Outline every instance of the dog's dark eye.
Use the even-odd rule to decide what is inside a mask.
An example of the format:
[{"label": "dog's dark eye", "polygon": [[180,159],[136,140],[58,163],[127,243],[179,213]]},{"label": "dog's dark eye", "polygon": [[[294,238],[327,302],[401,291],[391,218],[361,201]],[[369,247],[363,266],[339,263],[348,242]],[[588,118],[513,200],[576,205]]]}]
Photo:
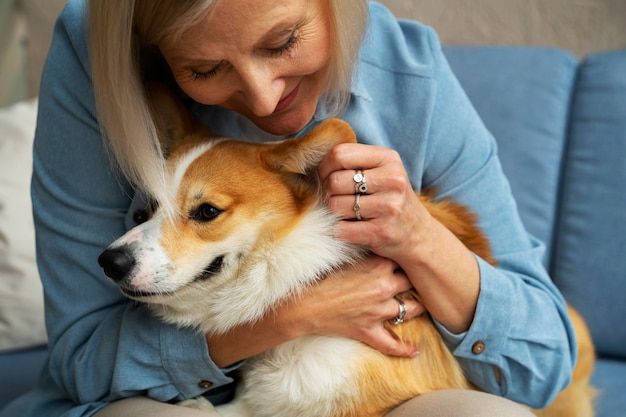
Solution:
[{"label": "dog's dark eye", "polygon": [[211,221],[218,217],[222,212],[221,210],[211,205],[211,204],[206,203],[199,206],[190,213],[190,218],[195,221],[206,222]]}]

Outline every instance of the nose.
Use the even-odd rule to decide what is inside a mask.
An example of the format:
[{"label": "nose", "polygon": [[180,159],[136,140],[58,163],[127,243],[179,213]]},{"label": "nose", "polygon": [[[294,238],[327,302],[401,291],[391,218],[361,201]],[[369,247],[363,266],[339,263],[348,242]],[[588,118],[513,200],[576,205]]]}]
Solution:
[{"label": "nose", "polygon": [[123,248],[110,248],[104,251],[98,258],[98,263],[103,269],[106,276],[118,283],[128,276],[136,263],[135,259],[127,248],[121,247]]},{"label": "nose", "polygon": [[239,74],[242,84],[242,91],[247,105],[255,116],[262,117],[268,116],[272,114],[276,108],[285,90],[285,80],[275,75],[275,71],[268,65],[263,66],[261,65],[249,68]]}]

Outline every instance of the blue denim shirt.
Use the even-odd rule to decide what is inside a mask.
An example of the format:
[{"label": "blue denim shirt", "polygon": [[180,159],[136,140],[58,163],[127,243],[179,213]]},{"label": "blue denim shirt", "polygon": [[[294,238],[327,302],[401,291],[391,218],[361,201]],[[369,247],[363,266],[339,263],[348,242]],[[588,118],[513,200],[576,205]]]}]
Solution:
[{"label": "blue denim shirt", "polygon": [[[162,323],[142,307],[125,299],[114,285],[106,279],[96,261],[101,250],[132,226],[134,190],[117,172],[103,145],[95,113],[85,34],[84,0],[70,0],[59,20],[42,79],[38,124],[35,138],[32,189],[39,268],[45,291],[50,350],[49,361],[37,389],[5,409],[3,416],[88,416],[108,402],[128,396],[145,395],[164,401],[175,401],[208,393],[200,381],[209,381],[214,385],[208,396],[219,402],[232,391],[230,369],[219,369],[211,360],[204,337],[189,329],[181,329]],[[548,403],[568,382],[576,353],[565,303],[541,264],[543,245],[527,234],[521,222],[508,183],[501,170],[495,140],[486,129],[449,68],[434,31],[415,22],[398,21],[381,5],[371,4],[371,24],[362,50],[350,105],[343,117],[354,127],[360,142],[391,147],[400,152],[414,188],[435,187],[442,196],[452,196],[480,215],[481,225],[491,241],[499,265],[496,269],[480,259],[480,293],[475,317],[468,332],[456,336],[439,325],[442,335],[472,382],[485,390],[538,408]],[[218,108],[194,105],[191,110],[218,134],[264,140],[269,137],[239,116]],[[485,345],[480,355],[472,349],[478,341]],[[311,125],[324,116],[320,112]]]}]

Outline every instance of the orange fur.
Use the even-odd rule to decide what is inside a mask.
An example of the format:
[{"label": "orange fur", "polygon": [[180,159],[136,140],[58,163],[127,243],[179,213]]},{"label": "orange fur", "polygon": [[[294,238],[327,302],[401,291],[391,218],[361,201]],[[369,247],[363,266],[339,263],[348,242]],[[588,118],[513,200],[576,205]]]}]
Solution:
[{"label": "orange fur", "polygon": [[[365,365],[363,365],[361,390],[363,402],[353,414],[337,414],[337,417],[380,417],[401,402],[427,392],[442,389],[477,389],[465,377],[458,363],[444,344],[431,319],[426,315],[394,327],[388,324],[387,328],[401,340],[409,341],[420,348],[420,356],[410,360],[395,358],[371,352],[364,354]],[[595,359],[594,349],[589,331],[584,320],[577,311],[568,305],[568,310],[576,332],[579,354],[570,385],[562,391],[548,408],[532,411],[539,417],[594,417],[593,402],[597,392],[589,385]],[[498,262],[493,258],[488,240],[476,225],[477,217],[465,207],[450,200],[436,202],[430,199],[428,193],[420,195],[420,200],[434,217],[450,230],[472,251],[494,265]],[[404,293],[405,297],[413,295],[410,293]]]},{"label": "orange fur", "polygon": [[[245,144],[228,141],[220,143],[213,148],[209,160],[201,160],[189,169],[202,171],[185,173],[185,187],[196,187],[195,191],[178,193],[184,196],[196,196],[191,200],[200,199],[204,193],[210,192],[212,200],[225,210],[231,205],[247,206],[241,202],[252,200],[247,209],[239,211],[237,221],[229,222],[226,216],[217,220],[207,230],[185,232],[184,225],[174,224],[164,231],[164,240],[170,242],[169,250],[173,259],[186,250],[178,238],[181,234],[194,235],[196,239],[222,239],[229,234],[231,225],[241,225],[259,213],[272,213],[272,205],[280,206],[275,218],[267,219],[273,226],[267,229],[274,235],[272,242],[293,228],[302,213],[320,198],[317,177],[310,172],[332,146],[340,142],[355,142],[354,133],[345,122],[333,120],[323,124],[303,138],[270,145]],[[380,417],[403,401],[430,391],[444,389],[476,389],[464,376],[461,367],[447,348],[429,316],[423,316],[396,326],[386,327],[400,339],[409,341],[420,349],[421,354],[412,359],[388,357],[364,345],[359,348],[362,355],[356,360],[357,391],[352,398],[343,399],[334,417]],[[589,417],[593,415],[592,403],[593,391],[589,385],[594,359],[593,345],[584,321],[574,310],[570,309],[579,344],[579,356],[572,382],[550,407],[536,412],[540,417]],[[497,263],[492,255],[488,240],[477,226],[477,216],[461,205],[451,200],[434,201],[430,192],[419,194],[421,201],[433,216],[456,235],[470,250],[492,264]],[[162,122],[160,129],[175,137],[176,142],[170,145],[169,155],[173,161],[196,144],[207,141],[211,133],[194,122],[179,105],[176,109],[168,108],[166,120]],[[220,189],[228,189],[227,193],[206,189],[206,176],[212,172],[229,173],[220,177]],[[157,113],[163,114],[164,100],[170,100],[157,89],[152,98]],[[197,202],[180,200],[175,203],[184,211]],[[404,293],[405,297],[416,296],[411,293]]]}]

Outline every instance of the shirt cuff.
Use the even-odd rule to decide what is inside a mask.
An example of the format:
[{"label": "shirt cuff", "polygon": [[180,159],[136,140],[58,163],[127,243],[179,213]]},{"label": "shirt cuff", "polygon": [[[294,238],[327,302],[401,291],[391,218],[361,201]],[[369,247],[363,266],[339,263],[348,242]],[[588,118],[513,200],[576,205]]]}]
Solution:
[{"label": "shirt cuff", "polygon": [[232,366],[225,368],[220,368],[210,359],[206,338],[198,332],[192,329],[183,329],[170,325],[164,324],[161,329],[160,338],[163,367],[170,376],[174,385],[182,395],[182,399],[198,397],[212,390],[234,382],[234,378],[228,374],[240,367],[245,362],[239,362]]},{"label": "shirt cuff", "polygon": [[470,381],[486,391],[496,394],[501,394],[502,389],[493,368],[500,368],[503,360],[503,350],[509,337],[512,314],[511,308],[515,291],[510,281],[499,271],[480,258],[476,256],[480,272],[480,292],[473,321],[468,330],[459,334],[452,333],[442,324],[435,321],[436,326],[442,336],[444,342],[456,357]]}]

